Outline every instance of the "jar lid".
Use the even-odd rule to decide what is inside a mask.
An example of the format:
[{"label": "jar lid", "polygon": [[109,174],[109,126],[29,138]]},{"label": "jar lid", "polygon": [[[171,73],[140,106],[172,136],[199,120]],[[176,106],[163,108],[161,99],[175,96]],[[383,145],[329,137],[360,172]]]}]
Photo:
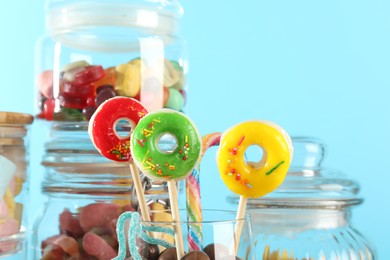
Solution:
[{"label": "jar lid", "polygon": [[28,114],[12,112],[1,112],[0,110],[0,124],[20,125],[27,125],[32,124],[33,120],[34,122],[34,118],[32,115]]},{"label": "jar lid", "polygon": [[145,38],[150,38],[150,36],[159,36],[158,40],[160,40],[167,44],[173,41],[178,25],[178,21],[183,13],[183,9],[177,0],[118,0],[114,1],[108,0],[99,0],[95,1],[85,0],[48,0],[46,7],[46,26],[48,31],[54,39],[64,44],[73,48],[90,50],[102,52],[125,52],[140,48],[139,40]]},{"label": "jar lid", "polygon": [[[263,197],[248,200],[248,208],[308,208],[331,209],[341,208],[361,204],[363,199],[358,196],[360,188],[358,183],[350,178],[340,171],[323,167],[322,163],[325,157],[326,148],[323,142],[315,138],[301,137],[292,137],[294,154],[292,163],[288,173],[283,183],[273,192]],[[239,200],[237,196],[231,195],[228,200],[235,203]]]}]

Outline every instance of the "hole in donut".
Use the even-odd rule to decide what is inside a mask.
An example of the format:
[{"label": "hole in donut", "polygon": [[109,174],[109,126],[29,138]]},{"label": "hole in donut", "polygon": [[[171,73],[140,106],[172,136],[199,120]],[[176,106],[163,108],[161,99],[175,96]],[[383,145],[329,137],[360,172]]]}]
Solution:
[{"label": "hole in donut", "polygon": [[264,150],[258,145],[250,145],[246,150],[244,154],[245,159],[245,163],[250,167],[257,169],[261,167],[263,162],[262,161],[264,157]]},{"label": "hole in donut", "polygon": [[116,120],[113,127],[115,134],[119,137],[117,138],[123,139],[128,138],[130,135],[132,127],[133,129],[134,124],[132,121],[126,118],[120,118]]},{"label": "hole in donut", "polygon": [[170,154],[174,152],[178,146],[178,144],[177,140],[175,136],[169,133],[165,133],[161,135],[160,136],[160,137],[156,139],[156,145],[158,149],[161,153]]}]

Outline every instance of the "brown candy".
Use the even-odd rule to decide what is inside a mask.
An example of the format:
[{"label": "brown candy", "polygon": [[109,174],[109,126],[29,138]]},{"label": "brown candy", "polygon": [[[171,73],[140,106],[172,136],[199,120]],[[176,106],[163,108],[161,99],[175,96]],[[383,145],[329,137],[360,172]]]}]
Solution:
[{"label": "brown candy", "polygon": [[224,257],[229,256],[229,252],[228,248],[221,244],[213,244],[215,243],[207,245],[204,249],[204,252],[209,256],[210,260],[220,259]]},{"label": "brown candy", "polygon": [[185,255],[180,259],[182,260],[210,260],[209,256],[204,252],[200,251],[193,251]]},{"label": "brown candy", "polygon": [[158,260],[176,260],[177,258],[176,248],[169,248],[165,250],[160,254],[160,257],[159,255]]}]

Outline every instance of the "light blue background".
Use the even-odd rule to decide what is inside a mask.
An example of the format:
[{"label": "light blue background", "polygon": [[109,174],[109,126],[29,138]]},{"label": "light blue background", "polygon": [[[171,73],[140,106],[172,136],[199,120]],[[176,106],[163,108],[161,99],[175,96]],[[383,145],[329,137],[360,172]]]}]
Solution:
[{"label": "light blue background", "polygon": [[[186,0],[181,2],[186,10],[182,25],[182,33],[188,42],[190,58],[189,82],[190,86],[188,112],[203,134],[214,131],[221,131],[241,121],[249,119],[266,119],[274,121],[283,127],[292,135],[307,135],[319,137],[327,143],[329,151],[325,165],[342,170],[360,182],[365,203],[353,211],[353,222],[374,244],[379,254],[379,260],[389,257],[388,249],[390,229],[389,218],[389,187],[390,107],[389,96],[390,76],[390,2],[377,0],[279,1],[258,1],[252,0],[230,1],[192,1]],[[34,42],[44,31],[43,0],[25,1],[2,2],[0,21],[0,63],[1,79],[0,110],[32,113],[33,103]],[[227,192],[216,173],[216,168],[211,159],[203,170],[211,174],[202,177],[204,205],[224,205],[223,195]],[[41,174],[33,166],[31,173],[33,184],[32,190],[36,193]],[[33,165],[39,164],[40,156],[34,139],[31,146]],[[221,192],[216,192],[216,185]]]}]

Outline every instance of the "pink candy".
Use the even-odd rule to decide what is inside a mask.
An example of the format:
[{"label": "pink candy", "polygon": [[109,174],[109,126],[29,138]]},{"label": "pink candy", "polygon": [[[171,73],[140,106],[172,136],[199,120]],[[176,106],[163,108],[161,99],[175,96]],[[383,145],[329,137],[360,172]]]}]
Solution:
[{"label": "pink candy", "polygon": [[122,206],[112,203],[94,203],[78,209],[78,213],[73,213],[66,208],[59,216],[59,224],[60,230],[59,234],[49,238],[42,242],[42,260],[61,259],[81,259],[86,260],[91,259],[107,260],[116,257],[118,248],[118,241],[116,235],[116,226],[117,218],[125,211],[133,211],[134,209],[129,205]]},{"label": "pink candy", "polygon": [[121,207],[115,204],[98,203],[94,204],[91,204],[82,208],[80,211],[80,225],[84,232],[89,232],[92,228],[101,227],[109,227],[111,219],[115,219],[116,220],[122,212]]},{"label": "pink candy", "polygon": [[113,248],[101,237],[91,232],[89,232],[83,236],[83,247],[86,253],[88,253],[88,254],[96,257],[100,260],[109,260],[115,257],[116,257],[117,254]]}]

